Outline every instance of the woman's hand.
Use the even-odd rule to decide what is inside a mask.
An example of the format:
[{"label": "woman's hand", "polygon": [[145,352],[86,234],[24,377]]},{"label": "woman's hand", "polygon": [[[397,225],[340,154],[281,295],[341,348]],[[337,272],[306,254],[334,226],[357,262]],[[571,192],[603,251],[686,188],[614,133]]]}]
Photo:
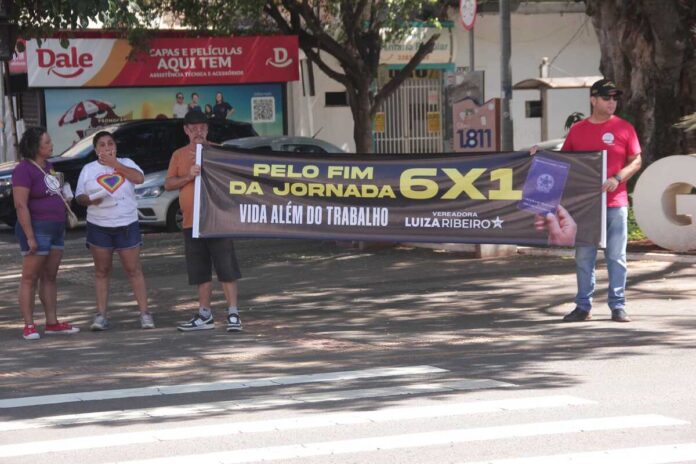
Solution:
[{"label": "woman's hand", "polygon": [[97,153],[97,157],[100,163],[109,167],[116,169],[119,163],[116,157],[116,152],[112,150],[106,150]]},{"label": "woman's hand", "polygon": [[91,205],[98,205],[102,202],[102,198],[91,199],[88,194],[81,194],[76,197],[76,202],[82,206],[87,207]]},{"label": "woman's hand", "polygon": [[28,254],[31,255],[35,254],[38,248],[38,244],[35,238],[27,238],[27,242],[29,249]]}]

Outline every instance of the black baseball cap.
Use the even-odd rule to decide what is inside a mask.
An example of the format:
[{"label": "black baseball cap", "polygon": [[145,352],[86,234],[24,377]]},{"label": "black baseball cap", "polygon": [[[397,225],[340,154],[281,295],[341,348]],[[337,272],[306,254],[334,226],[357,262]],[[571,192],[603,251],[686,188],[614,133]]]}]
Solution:
[{"label": "black baseball cap", "polygon": [[185,114],[184,120],[184,124],[188,125],[189,124],[199,124],[203,123],[207,124],[208,120],[207,116],[200,111],[190,111]]},{"label": "black baseball cap", "polygon": [[591,96],[595,97],[598,96],[618,96],[624,93],[622,90],[616,87],[615,83],[613,81],[606,79],[602,79],[595,82],[591,87]]}]

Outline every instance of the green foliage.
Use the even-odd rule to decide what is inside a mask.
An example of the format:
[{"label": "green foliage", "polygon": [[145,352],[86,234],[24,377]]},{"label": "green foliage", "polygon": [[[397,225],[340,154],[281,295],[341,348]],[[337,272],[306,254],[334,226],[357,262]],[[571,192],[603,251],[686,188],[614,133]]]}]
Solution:
[{"label": "green foliage", "polygon": [[[436,25],[447,3],[442,0],[376,0],[361,2],[342,0],[204,0],[131,0],[118,2],[111,0],[107,17],[111,18],[126,3],[131,14],[149,22],[141,25],[145,27],[155,26],[154,20],[160,18],[170,19],[182,26],[209,35],[244,35],[264,33],[295,33],[305,31],[316,37],[320,34],[325,34],[340,42],[350,41],[357,30],[362,32],[389,29],[393,35],[403,34],[413,20],[423,20]],[[137,26],[131,20],[129,26]]]},{"label": "green foliage", "polygon": [[682,129],[687,132],[696,131],[696,113],[684,116],[680,119],[680,122],[675,124],[675,127]]},{"label": "green foliage", "polygon": [[567,118],[564,125],[564,128],[566,132],[570,130],[571,126],[577,122],[585,118],[584,114],[580,112],[572,112]]},{"label": "green foliage", "polygon": [[642,240],[647,238],[640,228],[635,219],[635,217],[632,206],[628,208],[628,241]]},{"label": "green foliage", "polygon": [[63,39],[69,37],[71,32],[101,25],[105,28],[121,31],[126,34],[128,30],[139,27],[145,17],[141,13],[134,1],[125,0],[15,0],[12,11],[12,21],[19,25],[21,35],[26,38],[44,38],[59,34]]}]

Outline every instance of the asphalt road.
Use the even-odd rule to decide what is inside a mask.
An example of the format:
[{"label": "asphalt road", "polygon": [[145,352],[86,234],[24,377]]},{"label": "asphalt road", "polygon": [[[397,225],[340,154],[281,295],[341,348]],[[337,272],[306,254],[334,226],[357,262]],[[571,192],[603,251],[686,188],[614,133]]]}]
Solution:
[{"label": "asphalt road", "polygon": [[[194,291],[186,283],[180,236],[176,234],[145,234],[143,264],[158,329],[141,331],[127,282],[117,263],[109,306],[114,329],[99,334],[86,331],[94,311],[91,261],[80,230],[70,232],[59,277],[59,314],[86,330],[78,335],[23,341],[16,299],[20,259],[10,230],[0,230],[0,463],[191,463],[280,461],[286,463],[451,463],[496,462],[517,463],[600,462],[625,463],[696,462],[696,279],[696,267],[689,262],[657,261],[645,257],[629,262],[629,325],[610,322],[605,295],[598,295],[593,322],[567,325],[559,320],[571,308],[575,282],[572,258],[528,255],[478,261],[469,253],[403,247],[386,247],[359,251],[327,242],[246,240],[236,243],[244,277],[239,284],[243,333],[229,334],[220,322],[214,331],[183,334],[174,329],[195,310]],[[222,317],[223,297],[218,287],[214,300],[216,313]],[[600,289],[606,287],[606,272],[598,272]]]}]

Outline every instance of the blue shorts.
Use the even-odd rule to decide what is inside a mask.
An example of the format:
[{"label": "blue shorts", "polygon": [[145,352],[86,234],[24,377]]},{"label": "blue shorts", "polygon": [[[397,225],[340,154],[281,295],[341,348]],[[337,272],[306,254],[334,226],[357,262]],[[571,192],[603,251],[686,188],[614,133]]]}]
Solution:
[{"label": "blue shorts", "polygon": [[86,223],[86,244],[88,248],[92,246],[109,249],[117,251],[142,246],[142,242],[138,220],[128,225],[119,227],[105,227],[93,224],[89,222]]},{"label": "blue shorts", "polygon": [[[49,221],[37,220],[31,222],[38,248],[34,255],[48,255],[52,249],[62,250],[64,248],[65,226],[65,221]],[[19,222],[17,222],[15,228],[15,234],[19,242],[22,256],[29,254],[29,248],[26,236]]]}]

